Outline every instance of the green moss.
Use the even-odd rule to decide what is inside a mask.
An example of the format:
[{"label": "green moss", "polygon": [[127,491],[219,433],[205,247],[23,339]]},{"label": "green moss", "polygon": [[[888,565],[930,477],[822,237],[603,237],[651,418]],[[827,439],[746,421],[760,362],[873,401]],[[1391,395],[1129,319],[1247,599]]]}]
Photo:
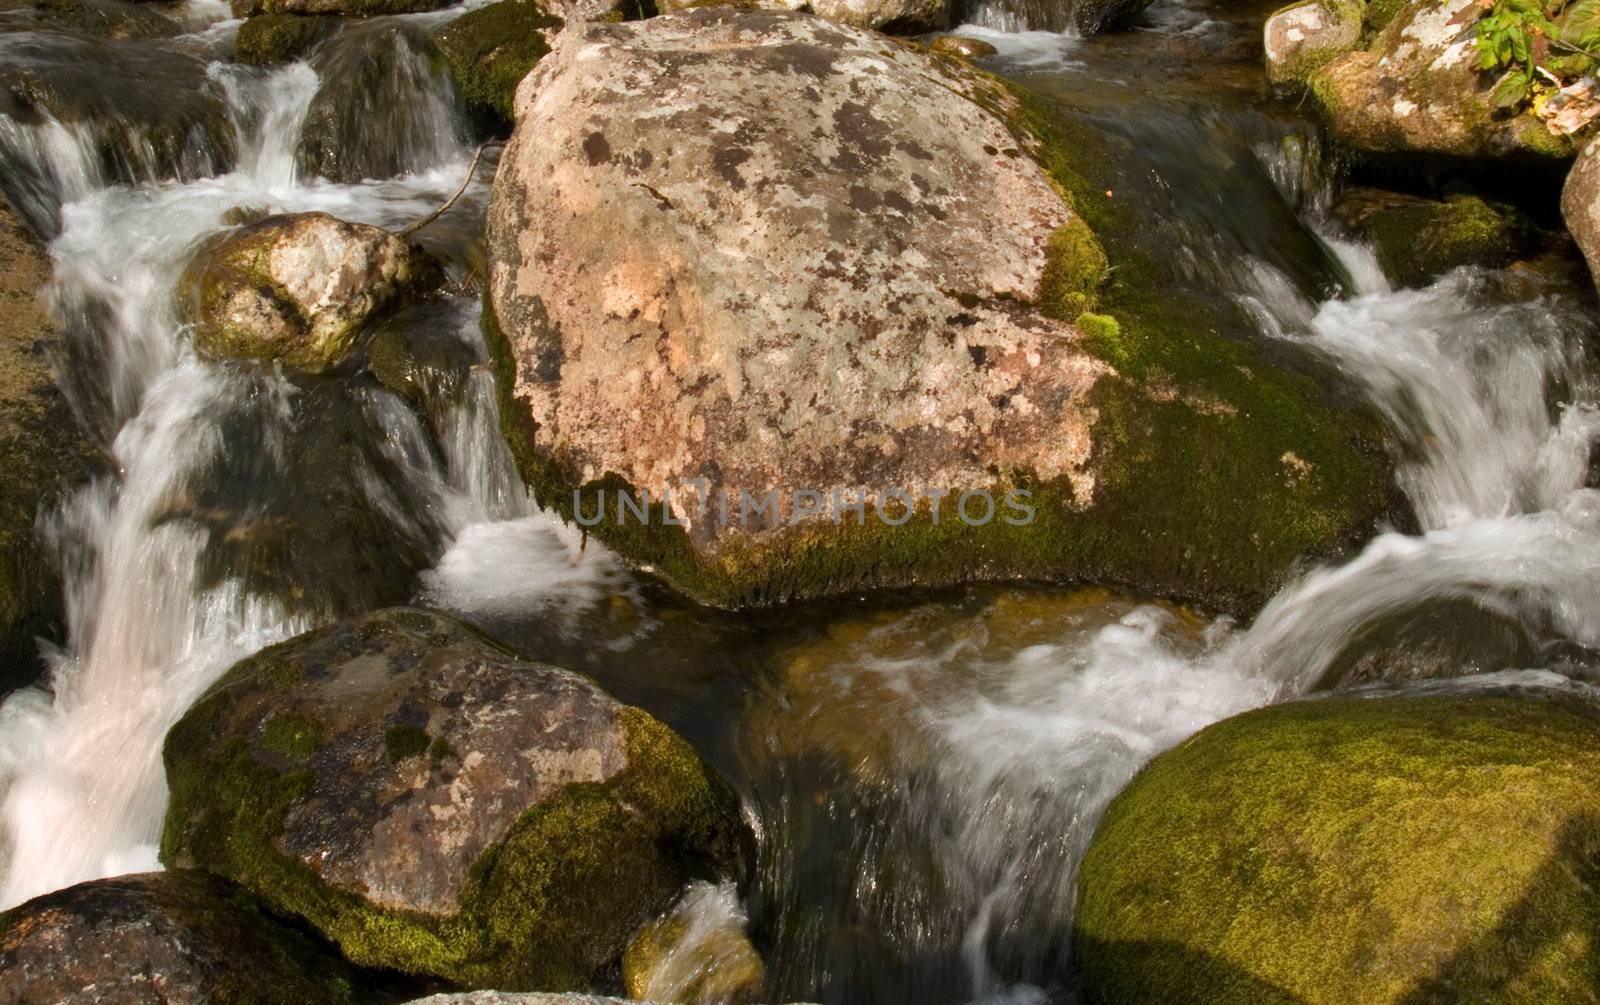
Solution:
[{"label": "green moss", "polygon": [[[629,767],[605,783],[573,784],[521,816],[504,840],[475,864],[455,915],[447,918],[383,910],[323,882],[299,860],[280,852],[275,844],[287,810],[306,791],[310,779],[287,758],[226,736],[235,712],[231,689],[264,670],[251,660],[237,666],[183,718],[167,737],[164,755],[171,795],[161,849],[162,861],[172,867],[199,867],[237,881],[281,912],[302,917],[340,946],[345,958],[362,965],[440,976],[466,986],[518,989],[569,989],[593,985],[600,977],[593,960],[611,946],[618,955],[641,918],[660,913],[690,877],[716,875],[744,855],[738,799],[684,740],[637,708],[621,709]],[[416,738],[408,732],[401,746],[412,750]]]},{"label": "green moss", "polygon": [[291,14],[266,14],[247,19],[240,27],[236,37],[234,61],[249,65],[270,65],[291,62],[303,58],[319,43],[333,33],[338,23],[337,18],[324,16],[303,16]]},{"label": "green moss", "polygon": [[430,761],[436,765],[449,758],[455,756],[452,747],[442,736],[433,740],[428,749]]},{"label": "green moss", "polygon": [[684,905],[680,903],[671,913],[645,926],[629,943],[622,960],[623,985],[630,998],[642,1000],[661,1000],[664,989],[671,988],[671,1000],[689,1005],[737,1005],[761,1001],[766,970],[763,961],[740,927],[725,925],[697,931],[683,913]]},{"label": "green moss", "polygon": [[1096,354],[1119,369],[1127,368],[1132,362],[1132,357],[1122,343],[1122,329],[1116,318],[1110,315],[1092,313],[1087,311],[1074,318],[1074,324],[1084,333],[1086,342]]},{"label": "green moss", "polygon": [[1453,268],[1466,265],[1501,267],[1511,263],[1526,246],[1531,229],[1512,208],[1491,204],[1473,195],[1457,194],[1441,202],[1420,200],[1403,205],[1384,207],[1373,213],[1365,223],[1365,233],[1372,242],[1385,273],[1398,284],[1420,286]]},{"label": "green moss", "polygon": [[1106,280],[1109,272],[1109,264],[1105,252],[1095,234],[1081,216],[1074,214],[1069,222],[1053,231],[1048,241],[1046,263],[1040,280],[1039,309],[1048,316],[1062,320],[1070,320],[1094,308],[1098,291]]},{"label": "green moss", "polygon": [[384,741],[386,754],[391,761],[398,761],[422,754],[430,749],[431,740],[426,730],[414,725],[404,724],[392,727],[386,731]]},{"label": "green moss", "polygon": [[302,716],[288,713],[274,715],[264,726],[262,744],[267,749],[301,761],[314,753],[320,744],[320,728],[316,723]]},{"label": "green moss", "polygon": [[1388,26],[1405,6],[1407,0],[1366,0],[1363,13],[1363,25],[1368,32],[1374,33]]},{"label": "green moss", "polygon": [[1480,696],[1322,700],[1261,709],[1217,724],[1152,762],[1111,805],[1081,868],[1076,941],[1090,1000],[1099,1002],[1216,1001],[1396,1002],[1401,1001],[1596,1001],[1600,979],[1600,726],[1589,714],[1530,699]]},{"label": "green moss", "polygon": [[508,127],[514,116],[515,92],[521,81],[550,49],[547,39],[562,27],[562,20],[549,14],[536,0],[503,0],[463,15],[441,28],[435,38],[461,95],[471,111]]}]

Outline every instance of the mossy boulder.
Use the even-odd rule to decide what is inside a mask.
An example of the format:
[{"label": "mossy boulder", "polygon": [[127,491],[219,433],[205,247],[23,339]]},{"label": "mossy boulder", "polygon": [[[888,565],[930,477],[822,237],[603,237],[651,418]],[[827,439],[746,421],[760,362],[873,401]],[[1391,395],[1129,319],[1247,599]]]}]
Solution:
[{"label": "mossy boulder", "polygon": [[1600,994],[1600,804],[1600,727],[1594,708],[1500,695],[1321,699],[1261,709],[1216,724],[1153,761],[1110,806],[1081,868],[1075,942],[1088,1000],[1096,1002],[1241,1001],[1322,1003],[1444,1001],[1596,1001]]},{"label": "mossy boulder", "polygon": [[1226,335],[1215,305],[1179,293],[1120,246],[1141,220],[1102,212],[1122,167],[1096,136],[1060,130],[1048,109],[959,64],[809,16],[719,7],[629,24],[570,28],[524,84],[523,116],[502,159],[490,204],[487,340],[496,361],[508,440],[538,498],[699,601],[728,606],[764,604],[866,588],[1004,578],[1108,582],[1237,611],[1275,593],[1294,562],[1358,542],[1392,509],[1388,462],[1313,382],[1284,373]]},{"label": "mossy boulder", "polygon": [[1531,109],[1504,115],[1494,108],[1490,95],[1496,77],[1480,70],[1474,32],[1461,21],[1478,0],[1409,0],[1364,49],[1344,55],[1311,74],[1308,91],[1336,140],[1365,155],[1409,158],[1427,157],[1490,162],[1558,163],[1575,155],[1577,149],[1573,137],[1554,134]]},{"label": "mossy boulder", "polygon": [[344,24],[335,40],[317,48],[310,61],[321,83],[307,108],[296,153],[296,165],[302,176],[315,176],[345,183],[384,178],[435,168],[457,157],[466,137],[458,130],[459,100],[450,81],[447,65],[426,29],[401,19],[382,18]]},{"label": "mossy boulder", "polygon": [[1373,244],[1382,268],[1391,281],[1404,286],[1420,286],[1457,267],[1473,265],[1489,268],[1503,268],[1531,249],[1536,232],[1530,223],[1512,207],[1491,203],[1473,194],[1458,193],[1437,201],[1369,190],[1358,190],[1346,196],[1340,205],[1341,215]]},{"label": "mossy boulder", "polygon": [[21,1005],[89,1001],[135,1005],[256,1005],[260,1003],[318,1002],[333,1005],[358,1000],[363,975],[340,959],[328,945],[266,913],[237,886],[201,872],[179,871],[126,876],[84,883],[37,898],[0,915],[0,998]]},{"label": "mossy boulder", "polygon": [[1263,28],[1263,45],[1269,83],[1281,88],[1303,86],[1312,74],[1336,58],[1356,49],[1362,39],[1365,5],[1359,0],[1301,0],[1276,11],[1267,18]]},{"label": "mossy boulder", "polygon": [[63,641],[60,568],[35,531],[38,519],[93,473],[103,455],[83,434],[55,381],[51,362],[59,330],[40,296],[50,277],[50,266],[35,238],[0,197],[0,458],[7,474],[0,482],[0,694],[33,680],[44,667],[34,642],[37,636]]},{"label": "mossy boulder", "polygon": [[231,669],[169,733],[164,755],[172,795],[160,852],[168,866],[197,866],[234,880],[281,912],[305,918],[359,964],[441,977],[469,987],[564,990],[592,986],[617,962],[634,931],[668,907],[687,881],[736,872],[745,840],[738,799],[682,739],[642,711],[618,704],[582,676],[518,659],[470,628],[429,612],[394,608],[326,628],[267,650]]},{"label": "mossy boulder", "polygon": [[250,17],[239,28],[235,43],[234,61],[249,65],[275,65],[303,59],[320,43],[337,30],[340,20],[332,16],[309,16],[275,13]]},{"label": "mossy boulder", "polygon": [[210,358],[276,360],[309,373],[320,373],[342,365],[356,349],[364,324],[375,314],[435,278],[425,257],[402,238],[376,227],[340,220],[324,212],[274,216],[220,235],[202,247],[182,278],[182,305],[197,351]]},{"label": "mossy boulder", "polygon": [[458,17],[434,33],[435,42],[448,65],[457,90],[472,112],[507,130],[514,117],[513,105],[518,84],[549,51],[549,40],[564,24],[537,0],[501,0]]},{"label": "mossy boulder", "polygon": [[420,13],[438,10],[450,5],[450,0],[231,0],[234,16],[247,18],[267,14],[320,15],[339,15],[349,17],[373,17],[385,15]]},{"label": "mossy boulder", "polygon": [[968,60],[996,55],[998,51],[993,45],[980,39],[952,34],[943,34],[933,39],[928,46],[931,52]]},{"label": "mossy boulder", "polygon": [[114,41],[170,38],[184,32],[178,21],[146,5],[116,0],[0,0],[0,32],[37,31],[65,32],[89,38]]},{"label": "mossy boulder", "polygon": [[[35,127],[49,120],[84,128],[103,184],[136,183],[172,178],[190,180],[230,171],[236,159],[236,137],[221,83],[207,71],[208,58],[175,48],[127,43],[46,32],[25,32],[6,37],[6,58],[0,66],[0,114],[20,126]],[[57,212],[67,194],[54,176],[24,159],[0,153],[6,175],[5,190],[17,212],[38,232],[53,236],[59,228]],[[106,86],[107,81],[138,81],[138,86]]]}]

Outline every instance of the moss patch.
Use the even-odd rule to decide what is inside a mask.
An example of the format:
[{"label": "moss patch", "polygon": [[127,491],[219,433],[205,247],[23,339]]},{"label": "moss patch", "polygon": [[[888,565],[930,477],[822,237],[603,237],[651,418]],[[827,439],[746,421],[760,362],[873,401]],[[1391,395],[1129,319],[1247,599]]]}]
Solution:
[{"label": "moss patch", "polygon": [[314,47],[336,30],[338,18],[323,16],[304,16],[289,14],[266,14],[247,19],[240,27],[236,37],[234,61],[249,65],[271,65],[290,62],[304,58]]},{"label": "moss patch", "polygon": [[1366,221],[1365,232],[1372,241],[1385,273],[1396,283],[1417,287],[1458,266],[1504,267],[1514,260],[1527,246],[1532,229],[1512,208],[1489,203],[1474,195],[1458,194],[1439,202],[1420,200],[1407,204],[1379,209]]},{"label": "moss patch", "polygon": [[562,27],[562,20],[548,13],[544,7],[533,0],[505,0],[467,13],[441,28],[435,37],[457,87],[470,111],[508,129],[514,117],[515,92],[521,81],[549,51],[548,38]]},{"label": "moss patch", "polygon": [[1323,700],[1262,709],[1217,724],[1151,763],[1110,807],[1082,867],[1076,941],[1091,1000],[1106,1002],[1293,1000],[1312,1002],[1481,1001],[1595,1001],[1600,982],[1600,727],[1591,715],[1531,699],[1480,696]]}]

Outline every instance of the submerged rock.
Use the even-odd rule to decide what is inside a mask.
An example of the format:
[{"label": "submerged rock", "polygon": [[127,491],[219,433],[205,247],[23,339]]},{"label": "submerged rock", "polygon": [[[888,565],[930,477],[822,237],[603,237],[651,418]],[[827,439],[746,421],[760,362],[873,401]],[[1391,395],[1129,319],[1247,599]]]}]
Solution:
[{"label": "submerged rock", "polygon": [[303,59],[320,43],[336,31],[340,20],[331,16],[307,16],[288,14],[264,14],[248,18],[240,27],[236,37],[234,58],[237,62],[249,65],[273,65]]},{"label": "submerged rock", "polygon": [[638,709],[622,706],[578,674],[512,657],[472,629],[427,611],[392,609],[320,630],[260,653],[233,668],[167,736],[165,759],[172,795],[162,846],[163,861],[176,866],[195,865],[236,880],[279,910],[303,916],[358,963],[511,990],[588,987],[618,961],[631,934],[668,906],[686,881],[737,869],[743,832],[738,799],[681,738]]},{"label": "submerged rock", "polygon": [[745,920],[731,884],[695,883],[667,915],[645,926],[628,946],[623,958],[623,978],[628,994],[634,998],[677,1005],[738,1005],[759,1002],[763,995],[765,971],[762,960],[745,933]]},{"label": "submerged rock", "polygon": [[1427,1001],[1594,1001],[1600,982],[1600,959],[1592,951],[1600,930],[1593,906],[1600,893],[1600,730],[1593,711],[1514,696],[1335,698],[1272,707],[1225,720],[1154,760],[1111,805],[1081,869],[1076,944],[1088,996],[1102,1002],[1282,1000],[1312,1003]]},{"label": "submerged rock", "polygon": [[321,83],[307,109],[296,154],[299,172],[343,182],[389,177],[439,166],[457,154],[464,139],[457,122],[460,106],[443,59],[426,30],[390,18],[345,25],[334,42],[319,47],[311,61]]},{"label": "submerged rock", "polygon": [[431,272],[424,258],[403,239],[379,228],[345,221],[319,212],[271,217],[224,234],[201,249],[185,275],[183,306],[198,353],[215,359],[248,358],[278,361],[313,374],[340,366],[355,350],[363,325],[373,315],[423,283]]},{"label": "submerged rock", "polygon": [[1472,194],[1454,194],[1440,201],[1359,189],[1346,197],[1339,208],[1343,217],[1372,243],[1385,274],[1399,286],[1422,286],[1454,268],[1470,265],[1496,269],[1510,264],[1522,253],[1531,250],[1532,226],[1511,207],[1490,203]]},{"label": "submerged rock", "polygon": [[998,51],[993,45],[980,39],[956,35],[940,35],[929,44],[930,51],[965,59],[980,58],[995,55]]},{"label": "submerged rock", "polygon": [[127,876],[84,883],[34,899],[0,916],[0,999],[24,1005],[91,1002],[124,1005],[227,1005],[264,1002],[342,1003],[356,1000],[355,971],[322,943],[262,912],[238,886],[193,870]]},{"label": "submerged rock", "polygon": [[458,17],[435,32],[435,41],[449,66],[457,89],[470,111],[508,127],[513,118],[513,106],[517,85],[549,50],[549,41],[564,23],[537,0],[501,0]]},{"label": "submerged rock", "polygon": [[177,21],[145,5],[117,0],[0,0],[0,32],[31,31],[60,31],[89,38],[115,41],[168,38],[183,33],[183,28]]},{"label": "submerged rock", "polygon": [[[1234,607],[1266,597],[1295,558],[1366,533],[1388,501],[1384,466],[1350,448],[1350,430],[1192,314],[1153,334],[1133,315],[1090,314],[1108,270],[1106,251],[1057,186],[1071,182],[1077,139],[1046,151],[1014,94],[956,64],[806,15],[710,8],[629,24],[568,29],[519,91],[517,130],[502,160],[491,199],[488,337],[501,365],[504,423],[524,474],[542,498],[697,599],[723,605],[766,603],[868,587],[1006,577],[1107,580]],[[619,499],[650,493],[650,526]],[[1168,356],[1172,345],[1195,347],[1178,371]]]},{"label": "submerged rock", "polygon": [[1315,73],[1310,80],[1310,92],[1337,139],[1356,150],[1373,154],[1413,154],[1496,160],[1560,160],[1576,153],[1571,137],[1554,135],[1531,110],[1504,116],[1494,109],[1490,96],[1495,77],[1481,71],[1472,27],[1454,19],[1475,5],[1477,0],[1411,0],[1365,49],[1341,57]]},{"label": "submerged rock", "polygon": [[1265,58],[1269,82],[1277,86],[1303,85],[1312,74],[1336,58],[1357,48],[1362,38],[1364,6],[1359,0],[1301,0],[1277,11],[1268,17],[1263,29]]},{"label": "submerged rock", "polygon": [[50,278],[50,267],[35,240],[0,197],[0,460],[7,474],[0,482],[0,694],[33,680],[44,667],[35,645],[36,635],[62,641],[61,571],[36,532],[36,520],[91,474],[99,454],[82,432],[55,382],[49,355],[58,329],[40,297]]},{"label": "submerged rock", "polygon": [[[233,167],[237,142],[220,83],[208,74],[205,59],[173,49],[36,32],[5,36],[0,51],[0,114],[25,130],[59,122],[93,153],[89,170],[107,184],[141,182],[168,178],[191,179],[221,173]],[[0,178],[16,209],[40,232],[53,235],[58,228],[57,209],[68,193],[56,190],[59,182],[10,143],[0,145]],[[138,86],[106,87],[106,80],[138,81]]]}]

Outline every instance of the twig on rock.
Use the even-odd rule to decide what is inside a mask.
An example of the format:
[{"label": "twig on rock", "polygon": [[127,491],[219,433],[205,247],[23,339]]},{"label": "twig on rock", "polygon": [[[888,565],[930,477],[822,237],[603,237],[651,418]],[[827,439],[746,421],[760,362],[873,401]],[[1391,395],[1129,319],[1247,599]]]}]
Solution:
[{"label": "twig on rock", "polygon": [[482,144],[476,150],[460,187],[448,200],[430,214],[418,220],[399,231],[397,236],[404,238],[409,236],[436,220],[451,208],[468,189],[476,173],[478,165],[486,150],[492,147],[504,146],[504,141],[490,141]]}]

